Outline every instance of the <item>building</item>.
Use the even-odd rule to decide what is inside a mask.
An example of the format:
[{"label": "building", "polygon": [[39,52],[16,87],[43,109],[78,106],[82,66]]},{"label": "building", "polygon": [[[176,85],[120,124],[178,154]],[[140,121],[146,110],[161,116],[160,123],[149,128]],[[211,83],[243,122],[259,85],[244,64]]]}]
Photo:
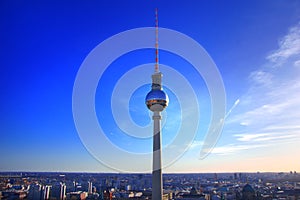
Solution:
[{"label": "building", "polygon": [[27,198],[30,199],[41,199],[42,195],[42,185],[38,184],[33,184],[29,186],[29,188]]},{"label": "building", "polygon": [[46,200],[50,199],[50,194],[51,186],[50,185],[46,185],[45,187],[44,185],[43,192],[43,199]]},{"label": "building", "polygon": [[93,186],[92,182],[89,181],[88,184],[88,194],[92,194],[93,192]]},{"label": "building", "polygon": [[243,187],[242,192],[242,199],[245,200],[255,200],[256,198],[255,192],[251,185],[247,184]]}]

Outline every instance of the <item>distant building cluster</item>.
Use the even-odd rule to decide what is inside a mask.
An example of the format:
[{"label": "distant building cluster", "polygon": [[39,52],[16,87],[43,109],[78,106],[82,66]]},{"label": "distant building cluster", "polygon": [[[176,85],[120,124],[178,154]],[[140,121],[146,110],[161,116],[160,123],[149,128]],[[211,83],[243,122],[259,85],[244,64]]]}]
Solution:
[{"label": "distant building cluster", "polygon": [[[151,174],[119,174],[77,173],[35,173],[31,172],[27,173],[6,173],[0,173],[0,199],[8,199],[59,200],[83,200],[94,199],[103,200],[118,199],[122,200],[131,199],[151,199],[152,191],[152,179]],[[257,200],[261,199],[265,200],[296,200],[300,199],[300,175],[295,172],[288,173],[229,173],[185,174],[163,174],[163,181],[164,188],[163,200],[193,200],[197,199],[202,200]]]}]

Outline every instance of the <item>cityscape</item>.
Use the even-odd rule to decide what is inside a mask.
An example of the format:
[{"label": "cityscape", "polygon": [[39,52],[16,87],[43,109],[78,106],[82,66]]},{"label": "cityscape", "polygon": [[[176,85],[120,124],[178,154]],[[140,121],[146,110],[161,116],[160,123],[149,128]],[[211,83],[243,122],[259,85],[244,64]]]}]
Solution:
[{"label": "cityscape", "polygon": [[220,0],[205,1],[147,0],[115,0],[107,1],[91,0],[88,5],[78,1],[31,1],[0,1],[0,25],[1,29],[0,48],[1,69],[0,88],[0,200],[135,200],[300,200],[300,163],[297,159],[300,145],[300,1],[294,0],[279,1],[273,0],[234,1]]},{"label": "cityscape", "polygon": [[[152,183],[151,174],[134,174],[112,173],[63,173],[53,172],[49,173],[45,172],[2,172],[0,175],[0,199],[97,199],[101,200],[116,199],[151,199],[152,192],[151,185]],[[280,200],[295,200],[300,199],[300,176],[295,170],[290,172],[270,173],[206,173],[184,174],[163,174],[163,199],[168,200],[176,200],[182,199],[187,200],[191,199],[208,200],[249,200],[253,199]]]}]

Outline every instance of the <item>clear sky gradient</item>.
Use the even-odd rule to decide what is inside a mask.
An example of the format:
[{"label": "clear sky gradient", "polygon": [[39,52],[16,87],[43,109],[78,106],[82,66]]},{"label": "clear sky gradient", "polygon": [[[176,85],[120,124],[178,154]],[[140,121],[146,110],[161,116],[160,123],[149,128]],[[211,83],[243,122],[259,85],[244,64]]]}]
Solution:
[{"label": "clear sky gradient", "polygon": [[[300,171],[299,153],[300,147],[300,2],[295,0],[217,1],[141,0],[97,1],[17,1],[2,0],[0,4],[0,55],[1,59],[0,88],[0,171],[54,171],[109,172],[114,171],[96,160],[86,149],[79,137],[73,121],[72,106],[73,85],[78,71],[86,56],[99,44],[108,38],[120,32],[135,28],[154,26],[154,9],[159,8],[159,25],[188,35],[204,47],[216,64],[222,77],[226,91],[228,113],[222,134],[211,154],[203,160],[199,159],[199,154],[210,119],[210,102],[206,87],[200,76],[195,74],[188,62],[167,52],[161,51],[160,60],[162,64],[173,67],[186,77],[195,89],[201,111],[200,128],[190,149],[172,165],[164,169],[164,172],[225,172],[248,171]],[[136,142],[136,138],[123,137],[108,109],[103,112],[103,108],[110,108],[110,96],[115,84],[122,75],[135,66],[154,62],[154,49],[146,49],[142,51],[132,52],[117,59],[107,70],[100,81],[105,82],[106,88],[98,88],[95,96],[97,115],[108,137],[117,145],[127,150],[141,153],[151,150],[151,141]],[[133,121],[142,127],[152,121],[144,102],[144,96],[151,87],[143,85],[135,92],[129,102],[130,113]],[[163,145],[167,145],[178,128],[179,103],[174,94],[166,88],[171,100],[166,113],[168,117],[163,132]],[[122,159],[115,155],[109,155],[115,159]],[[130,166],[135,163],[123,163]],[[151,80],[149,72],[149,84]]]}]

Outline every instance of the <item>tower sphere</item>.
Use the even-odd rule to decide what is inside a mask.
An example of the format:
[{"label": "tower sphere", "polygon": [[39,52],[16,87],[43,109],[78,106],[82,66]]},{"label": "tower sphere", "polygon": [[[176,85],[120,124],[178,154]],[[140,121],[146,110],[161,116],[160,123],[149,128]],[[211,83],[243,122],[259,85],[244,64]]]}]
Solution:
[{"label": "tower sphere", "polygon": [[167,95],[163,90],[159,89],[152,89],[147,95],[145,100],[148,108],[149,109],[154,112],[155,111],[159,111],[159,112],[163,111],[164,108],[168,106],[169,99]]}]

